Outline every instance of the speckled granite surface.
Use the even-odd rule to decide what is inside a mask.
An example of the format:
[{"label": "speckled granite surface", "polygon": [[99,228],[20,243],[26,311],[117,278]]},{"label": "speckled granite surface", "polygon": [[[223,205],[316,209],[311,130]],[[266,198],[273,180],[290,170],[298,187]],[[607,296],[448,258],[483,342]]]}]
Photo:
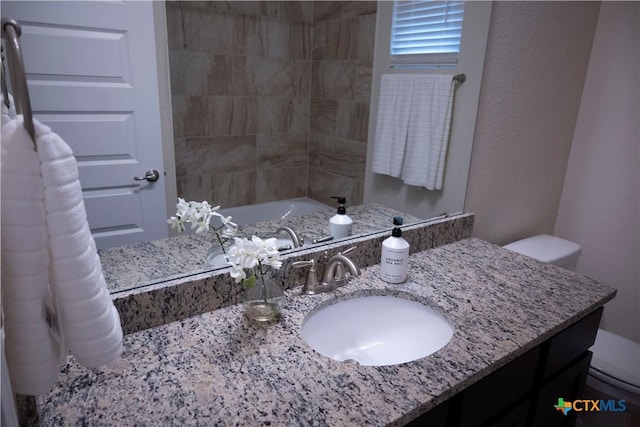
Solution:
[{"label": "speckled granite surface", "polygon": [[[219,270],[166,281],[135,289],[112,293],[114,303],[119,311],[124,332],[131,333],[238,303],[241,290],[224,270]],[[326,260],[323,254],[325,250],[329,256],[355,245],[358,249],[349,255],[360,266],[364,267],[379,263],[382,241],[389,236],[391,232],[383,232],[352,239],[333,242],[322,246],[299,250],[284,256],[282,268],[274,273],[274,277],[287,289],[302,284],[306,273],[301,269],[293,269],[289,266],[295,261],[313,258],[319,262],[320,271]],[[413,252],[435,247],[471,236],[474,214],[461,214],[448,218],[443,218],[404,227],[404,236],[409,242]]]},{"label": "speckled granite surface", "polygon": [[[189,234],[148,242],[128,245],[99,251],[105,279],[111,292],[121,292],[162,281],[177,279],[186,275],[202,273],[212,270],[203,263],[208,251],[212,244],[213,235],[201,235]],[[276,230],[283,225],[291,227],[297,234],[305,239],[305,247],[309,246],[313,240],[329,235],[328,222],[335,213],[335,209],[299,216],[289,217],[281,221],[260,222],[256,224],[241,226],[238,231],[238,235],[247,236],[273,237]],[[361,236],[387,229],[391,229],[393,216],[403,216],[406,224],[412,224],[423,220],[390,208],[372,203],[348,207],[348,214],[354,221],[352,236]]]},{"label": "speckled granite surface", "polygon": [[[133,426],[184,425],[265,425],[320,426],[403,425],[532,348],[613,298],[615,291],[609,286],[551,265],[545,264],[476,239],[467,239],[412,255],[409,282],[399,285],[390,285],[378,280],[378,265],[367,268],[357,280],[332,293],[301,297],[298,289],[289,291],[283,317],[279,323],[269,326],[255,326],[246,322],[240,306],[233,306],[126,336],[123,357],[103,369],[85,369],[69,359],[60,378],[60,384],[49,394],[37,399],[43,425]],[[309,348],[300,337],[301,325],[314,308],[356,295],[392,294],[422,301],[442,311],[454,325],[455,333],[448,345],[431,356],[401,365],[382,367],[364,367],[332,361]]]}]

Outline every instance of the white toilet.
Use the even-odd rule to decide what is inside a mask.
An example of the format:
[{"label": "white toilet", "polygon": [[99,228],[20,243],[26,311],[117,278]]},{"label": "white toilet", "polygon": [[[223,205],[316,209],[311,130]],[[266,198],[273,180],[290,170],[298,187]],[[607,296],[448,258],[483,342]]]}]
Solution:
[{"label": "white toilet", "polygon": [[[640,411],[640,344],[599,328],[594,345],[590,349],[593,353],[587,384],[586,393],[594,394],[601,399],[625,400],[629,411]],[[539,235],[511,243],[503,247],[515,252],[574,271],[581,252],[580,245],[558,237],[547,235]]]}]

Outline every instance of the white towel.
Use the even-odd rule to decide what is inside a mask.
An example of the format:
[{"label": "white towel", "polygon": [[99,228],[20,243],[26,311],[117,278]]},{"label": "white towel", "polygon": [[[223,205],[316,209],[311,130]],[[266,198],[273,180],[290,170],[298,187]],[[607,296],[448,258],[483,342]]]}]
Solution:
[{"label": "white towel", "polygon": [[9,108],[5,103],[4,94],[0,98],[1,106],[1,125],[3,126],[16,117],[16,113],[15,106],[13,98],[11,94],[7,94],[9,99]]},{"label": "white towel", "polygon": [[56,382],[60,366],[66,353],[55,330],[56,324],[46,322],[53,319],[54,304],[49,291],[49,258],[44,193],[38,156],[34,149],[34,144],[22,124],[22,116],[18,116],[2,126],[1,179],[2,298],[6,337],[5,345],[7,364],[9,368],[14,392],[27,395],[36,395],[48,392]]},{"label": "white towel", "polygon": [[63,140],[46,126],[34,120],[38,153],[44,185],[44,198],[47,211],[46,218],[51,258],[51,287],[57,301],[58,311],[66,344],[79,363],[89,367],[98,367],[115,360],[122,351],[122,332],[119,315],[111,300],[103,274],[95,243],[88,227],[76,162],[71,150]]},{"label": "white towel", "polygon": [[393,74],[383,74],[381,80],[379,101],[372,167],[374,173],[384,174],[400,178],[406,150],[408,125],[413,84],[413,75]]},{"label": "white towel", "polygon": [[402,171],[402,178],[406,184],[425,187],[430,190],[438,190],[442,189],[447,150],[449,138],[454,92],[454,81],[451,75],[437,75],[423,74],[414,76],[406,149]]}]

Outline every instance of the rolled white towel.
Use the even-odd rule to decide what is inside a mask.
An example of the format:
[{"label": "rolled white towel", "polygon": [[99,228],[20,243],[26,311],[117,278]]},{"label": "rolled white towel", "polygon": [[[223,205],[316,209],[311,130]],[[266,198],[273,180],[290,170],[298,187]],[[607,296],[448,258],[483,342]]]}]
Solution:
[{"label": "rolled white towel", "polygon": [[87,223],[76,161],[69,146],[46,126],[34,120],[38,153],[45,190],[44,197],[47,210],[47,228],[52,266],[51,286],[58,303],[58,312],[67,346],[79,363],[89,367],[97,367],[115,360],[122,350],[122,332],[119,315],[109,295],[94,241]]},{"label": "rolled white towel", "polygon": [[14,392],[27,395],[37,395],[49,392],[56,382],[60,366],[66,354],[55,318],[46,314],[53,313],[54,302],[49,291],[49,260],[44,199],[44,190],[40,173],[40,164],[31,139],[24,128],[22,116],[18,116],[2,126],[1,182],[2,288],[3,298],[6,359]]}]

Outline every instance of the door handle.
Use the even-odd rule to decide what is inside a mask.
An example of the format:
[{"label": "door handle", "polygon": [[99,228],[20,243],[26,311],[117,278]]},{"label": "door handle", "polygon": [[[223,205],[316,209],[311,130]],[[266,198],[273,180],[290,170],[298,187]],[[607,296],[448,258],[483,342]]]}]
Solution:
[{"label": "door handle", "polygon": [[147,170],[144,176],[140,176],[134,177],[134,180],[139,181],[146,180],[150,182],[154,182],[158,180],[159,178],[159,173],[156,169]]}]

